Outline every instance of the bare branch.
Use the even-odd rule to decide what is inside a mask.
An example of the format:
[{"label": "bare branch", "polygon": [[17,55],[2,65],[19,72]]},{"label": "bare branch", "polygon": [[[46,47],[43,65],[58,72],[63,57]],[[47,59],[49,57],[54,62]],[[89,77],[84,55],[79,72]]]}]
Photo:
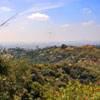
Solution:
[{"label": "bare branch", "polygon": [[1,22],[0,27],[3,26],[12,19],[16,17],[18,14],[19,13],[16,14],[2,23]]}]

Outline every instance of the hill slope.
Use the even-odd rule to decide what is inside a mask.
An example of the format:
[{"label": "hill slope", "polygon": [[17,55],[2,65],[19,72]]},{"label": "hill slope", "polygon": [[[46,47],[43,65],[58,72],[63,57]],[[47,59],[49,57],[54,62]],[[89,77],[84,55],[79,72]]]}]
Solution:
[{"label": "hill slope", "polygon": [[[95,47],[91,46],[85,46],[79,47],[67,46],[63,44],[62,46],[58,47],[52,47],[35,50],[27,50],[19,48],[13,48],[6,51],[7,50],[1,50],[0,65],[0,100],[76,100],[74,99],[81,100],[90,100],[88,99],[95,100],[100,100],[100,54],[100,50]],[[27,61],[26,57],[27,58],[29,59]]]},{"label": "hill slope", "polygon": [[10,49],[7,51],[15,57],[18,58],[23,56],[24,57],[28,57],[30,59],[31,63],[37,64],[44,63],[52,63],[50,64],[57,63],[67,63],[76,64],[84,66],[97,67],[99,68],[100,66],[100,49],[95,48],[97,47],[90,46],[86,46],[76,47],[63,45],[60,47],[55,47],[57,46],[53,47],[46,48],[35,50],[26,50],[18,48],[12,49]]}]

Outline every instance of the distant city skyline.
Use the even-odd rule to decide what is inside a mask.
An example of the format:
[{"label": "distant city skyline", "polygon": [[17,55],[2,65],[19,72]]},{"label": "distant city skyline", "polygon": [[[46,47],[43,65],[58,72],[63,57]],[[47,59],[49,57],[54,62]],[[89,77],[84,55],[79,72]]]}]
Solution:
[{"label": "distant city skyline", "polygon": [[13,19],[0,28],[0,42],[47,42],[66,41],[79,41],[86,40],[95,41],[99,41],[100,39],[100,10],[99,12],[100,6],[100,0],[0,0],[0,23],[4,22],[4,21],[17,13],[19,14]]}]

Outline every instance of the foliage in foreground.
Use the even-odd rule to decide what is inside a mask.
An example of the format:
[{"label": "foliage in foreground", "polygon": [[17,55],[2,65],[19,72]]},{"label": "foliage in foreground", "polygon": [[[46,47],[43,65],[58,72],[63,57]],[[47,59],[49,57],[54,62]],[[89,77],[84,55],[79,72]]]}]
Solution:
[{"label": "foliage in foreground", "polygon": [[81,85],[83,84],[81,84],[77,81],[74,83],[73,84],[70,80],[70,83],[69,81],[66,88],[60,88],[60,91],[53,90],[49,92],[51,93],[46,94],[46,98],[47,97],[49,98],[46,100],[100,100],[100,83],[98,82],[97,82],[94,84],[91,83],[87,85],[85,84]]},{"label": "foliage in foreground", "polygon": [[[45,64],[35,64],[31,66],[31,65],[29,66],[25,59],[20,59],[17,61],[12,62],[9,60],[3,58],[3,57],[1,58],[0,59],[0,100],[99,100],[100,96],[100,83],[98,82],[97,84],[96,79],[94,83],[91,83],[90,85],[91,78],[89,81],[85,82],[84,81],[84,77],[82,84],[80,83],[78,78],[80,74],[81,78],[82,77],[80,73],[79,75],[79,71],[82,71],[82,75],[90,75],[92,78],[91,69],[90,71],[84,68],[74,66],[69,66],[65,64],[64,65],[60,65],[54,64],[55,65]],[[71,72],[75,74],[78,74],[76,75],[76,79],[73,78],[73,74],[70,73],[70,70],[72,70]],[[96,76],[93,78],[95,79],[98,77]],[[65,69],[65,73],[64,71]],[[78,81],[76,80],[78,79]],[[77,72],[78,70],[78,73]],[[87,74],[84,74],[85,73]]]},{"label": "foliage in foreground", "polygon": [[[42,64],[44,63],[36,64],[32,64],[30,63],[30,59],[28,60],[22,57],[20,60],[20,57],[17,59],[7,54],[0,56],[0,100],[100,100],[100,71],[92,67],[79,65],[78,63],[76,64],[68,62],[66,60],[61,63],[48,63]],[[60,54],[61,52],[64,54],[65,51],[66,52],[66,46],[64,45],[60,48],[62,49],[58,48],[50,48],[53,49],[58,50],[59,52]],[[40,58],[45,61],[44,56]],[[63,54],[64,58],[68,58],[64,56]],[[60,49],[61,50],[63,51],[60,51],[59,50]],[[81,50],[85,51],[84,49]],[[46,56],[49,57],[50,55]],[[50,52],[46,53],[49,54],[49,53]],[[54,56],[57,57],[57,55]],[[95,64],[91,65],[93,66]]]}]

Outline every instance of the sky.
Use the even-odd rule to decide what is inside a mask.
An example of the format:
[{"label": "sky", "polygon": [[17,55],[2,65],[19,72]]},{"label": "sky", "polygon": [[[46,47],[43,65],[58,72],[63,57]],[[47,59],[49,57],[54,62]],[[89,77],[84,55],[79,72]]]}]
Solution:
[{"label": "sky", "polygon": [[74,41],[81,41],[85,40],[96,41],[100,41],[100,0],[0,0],[0,24],[7,20],[9,18],[17,14],[16,17],[11,20],[2,26],[0,26],[0,42],[47,42]]}]

